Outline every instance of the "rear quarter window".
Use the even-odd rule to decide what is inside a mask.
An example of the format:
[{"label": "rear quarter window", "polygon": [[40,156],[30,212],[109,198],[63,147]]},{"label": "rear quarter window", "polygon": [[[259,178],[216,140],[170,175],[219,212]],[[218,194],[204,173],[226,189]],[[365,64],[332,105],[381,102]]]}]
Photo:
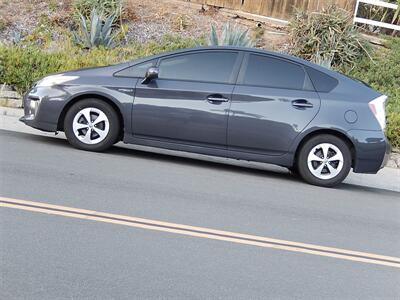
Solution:
[{"label": "rear quarter window", "polygon": [[333,90],[338,84],[338,80],[324,73],[310,67],[306,67],[307,72],[313,84],[316,91],[319,92],[329,92]]}]

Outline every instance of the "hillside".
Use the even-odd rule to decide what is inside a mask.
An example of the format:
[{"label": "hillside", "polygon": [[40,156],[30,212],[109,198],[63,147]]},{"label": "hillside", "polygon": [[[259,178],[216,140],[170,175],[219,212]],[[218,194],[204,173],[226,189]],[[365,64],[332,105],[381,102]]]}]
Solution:
[{"label": "hillside", "polygon": [[[257,40],[258,45],[265,48],[278,50],[285,46],[286,40],[286,34],[283,27],[265,22],[259,22],[239,17],[233,13],[222,12],[217,8],[181,1],[162,0],[158,1],[125,0],[124,7],[120,22],[123,26],[125,43],[135,42],[144,43],[154,39],[158,41],[166,34],[176,34],[183,37],[200,38],[208,34],[211,24],[219,29],[227,22],[236,23],[240,26],[249,30]],[[12,1],[0,0],[0,41],[7,44],[17,42],[22,39],[31,39],[40,44],[45,38],[55,42],[62,37],[62,32],[69,28],[74,29],[74,21],[75,13],[72,0],[49,0],[45,1],[33,0],[18,0]]]}]

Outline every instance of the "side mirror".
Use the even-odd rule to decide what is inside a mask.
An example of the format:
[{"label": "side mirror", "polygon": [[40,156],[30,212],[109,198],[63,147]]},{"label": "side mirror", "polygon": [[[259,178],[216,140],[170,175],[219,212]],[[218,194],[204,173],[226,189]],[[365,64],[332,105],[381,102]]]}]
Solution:
[{"label": "side mirror", "polygon": [[142,84],[147,84],[151,82],[153,80],[158,78],[159,73],[159,69],[156,67],[150,67],[147,71],[145,75],[145,77],[142,82]]}]

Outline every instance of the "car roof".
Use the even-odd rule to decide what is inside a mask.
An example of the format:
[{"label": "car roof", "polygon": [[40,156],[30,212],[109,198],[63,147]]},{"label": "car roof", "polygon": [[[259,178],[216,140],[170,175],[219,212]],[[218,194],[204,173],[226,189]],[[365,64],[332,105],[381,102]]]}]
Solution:
[{"label": "car roof", "polygon": [[[300,59],[298,59],[292,56],[266,50],[254,48],[241,47],[233,46],[197,46],[199,47],[179,49],[172,51],[160,53],[152,56],[146,57],[139,59],[144,61],[148,60],[155,59],[177,54],[181,54],[191,52],[214,50],[227,51],[225,50],[234,51],[243,51],[263,54],[267,54],[276,56],[280,56],[284,58],[293,60],[293,59],[302,61],[303,62],[307,62]],[[136,62],[140,60],[136,60]]]}]

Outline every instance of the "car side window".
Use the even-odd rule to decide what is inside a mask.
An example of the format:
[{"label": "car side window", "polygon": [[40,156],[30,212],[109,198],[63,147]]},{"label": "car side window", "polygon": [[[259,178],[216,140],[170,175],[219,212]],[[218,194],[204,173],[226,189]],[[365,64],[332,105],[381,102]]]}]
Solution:
[{"label": "car side window", "polygon": [[306,77],[305,71],[301,66],[284,60],[262,55],[250,54],[249,57],[246,71],[243,80],[243,84],[248,85],[262,86],[266,87],[288,89],[295,89],[300,90],[304,89]]},{"label": "car side window", "polygon": [[156,65],[157,61],[158,60],[153,60],[135,65],[132,66],[124,69],[114,74],[117,76],[124,77],[136,77],[143,78],[145,75],[147,70],[151,67]]},{"label": "car side window", "polygon": [[310,78],[317,92],[329,92],[335,88],[338,84],[338,80],[328,75],[313,68],[309,67],[307,67],[307,71]]},{"label": "car side window", "polygon": [[234,67],[238,56],[238,52],[228,52],[215,51],[211,52],[203,52],[187,54],[162,59],[159,68],[159,78],[162,79],[179,80],[200,81],[205,82],[228,83],[231,81]]}]

